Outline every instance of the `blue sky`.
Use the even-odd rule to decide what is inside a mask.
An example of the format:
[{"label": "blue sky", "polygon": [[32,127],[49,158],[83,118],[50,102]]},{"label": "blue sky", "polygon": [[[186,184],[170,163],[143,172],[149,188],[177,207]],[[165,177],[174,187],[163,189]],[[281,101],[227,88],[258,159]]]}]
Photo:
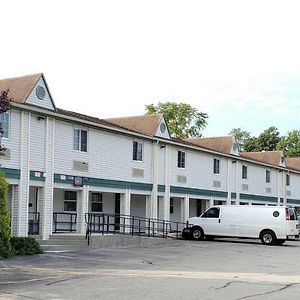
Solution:
[{"label": "blue sky", "polygon": [[299,36],[300,20],[299,16],[300,2],[288,0],[225,0],[189,0],[185,1],[171,0],[109,0],[66,1],[48,0],[12,0],[2,3],[2,28],[1,67],[0,78],[4,78],[44,72],[55,102],[58,107],[103,118],[144,114],[146,104],[168,101],[185,102],[209,114],[208,126],[204,131],[204,136],[220,136],[228,134],[232,128],[239,127],[257,135],[270,126],[276,126],[282,135],[293,129],[299,129],[300,95],[300,44]]}]

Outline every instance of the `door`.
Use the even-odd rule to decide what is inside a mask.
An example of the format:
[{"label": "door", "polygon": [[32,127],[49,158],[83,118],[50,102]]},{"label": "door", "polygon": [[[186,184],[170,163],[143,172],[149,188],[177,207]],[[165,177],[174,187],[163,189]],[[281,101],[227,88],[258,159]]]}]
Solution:
[{"label": "door", "polygon": [[120,228],[120,193],[116,193],[115,196],[115,230],[119,230]]},{"label": "door", "polygon": [[211,208],[206,211],[206,212],[202,214],[201,219],[201,225],[204,231],[204,234],[211,235],[221,235],[222,233],[222,227],[220,221],[220,208],[218,207],[211,207]]}]

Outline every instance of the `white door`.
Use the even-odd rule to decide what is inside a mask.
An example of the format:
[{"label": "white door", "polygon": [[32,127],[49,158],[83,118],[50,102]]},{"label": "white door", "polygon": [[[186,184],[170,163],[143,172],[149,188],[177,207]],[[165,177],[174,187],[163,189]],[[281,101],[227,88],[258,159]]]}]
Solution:
[{"label": "white door", "polygon": [[202,213],[201,220],[201,225],[204,231],[204,234],[207,235],[221,235],[222,233],[222,226],[220,222],[220,208],[218,207],[212,207],[203,214]]}]

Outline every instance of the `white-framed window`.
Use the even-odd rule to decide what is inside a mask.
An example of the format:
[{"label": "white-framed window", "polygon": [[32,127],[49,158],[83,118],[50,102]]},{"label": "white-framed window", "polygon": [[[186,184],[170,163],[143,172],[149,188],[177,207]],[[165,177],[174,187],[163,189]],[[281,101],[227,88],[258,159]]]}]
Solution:
[{"label": "white-framed window", "polygon": [[271,181],[271,174],[270,170],[266,170],[266,183],[270,183]]},{"label": "white-framed window", "polygon": [[290,186],[290,175],[288,174],[286,174],[286,186]]},{"label": "white-framed window", "polygon": [[102,193],[91,193],[91,212],[102,212],[103,210],[103,204],[102,197]]},{"label": "white-framed window", "polygon": [[10,118],[9,112],[4,112],[0,114],[0,125],[2,129],[2,137],[4,138],[8,138],[9,136],[9,116]]},{"label": "white-framed window", "polygon": [[214,159],[213,166],[213,170],[214,174],[220,174],[220,160],[215,158]]},{"label": "white-framed window", "polygon": [[136,161],[142,161],[143,159],[143,143],[137,141],[133,141],[133,160]]},{"label": "white-framed window", "polygon": [[248,174],[247,170],[247,166],[246,165],[242,165],[242,179],[247,179],[248,176],[247,172]]},{"label": "white-framed window", "polygon": [[177,167],[180,168],[185,168],[185,152],[179,150],[178,152]]},{"label": "white-framed window", "polygon": [[77,210],[77,192],[75,191],[65,191],[64,194],[64,212],[76,212]]},{"label": "white-framed window", "polygon": [[86,130],[78,129],[73,129],[73,149],[78,151],[87,152],[87,132]]}]

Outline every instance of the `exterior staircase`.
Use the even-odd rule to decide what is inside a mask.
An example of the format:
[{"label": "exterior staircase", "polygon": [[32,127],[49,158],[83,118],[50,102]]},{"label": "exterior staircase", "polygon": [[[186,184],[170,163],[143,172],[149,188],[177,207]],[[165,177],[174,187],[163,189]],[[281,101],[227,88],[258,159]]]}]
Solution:
[{"label": "exterior staircase", "polygon": [[51,237],[47,240],[42,240],[38,238],[36,239],[39,243],[42,248],[47,252],[58,252],[63,251],[61,252],[74,251],[79,251],[87,249],[87,241],[85,238],[85,236],[72,234],[55,234],[49,236]]}]

